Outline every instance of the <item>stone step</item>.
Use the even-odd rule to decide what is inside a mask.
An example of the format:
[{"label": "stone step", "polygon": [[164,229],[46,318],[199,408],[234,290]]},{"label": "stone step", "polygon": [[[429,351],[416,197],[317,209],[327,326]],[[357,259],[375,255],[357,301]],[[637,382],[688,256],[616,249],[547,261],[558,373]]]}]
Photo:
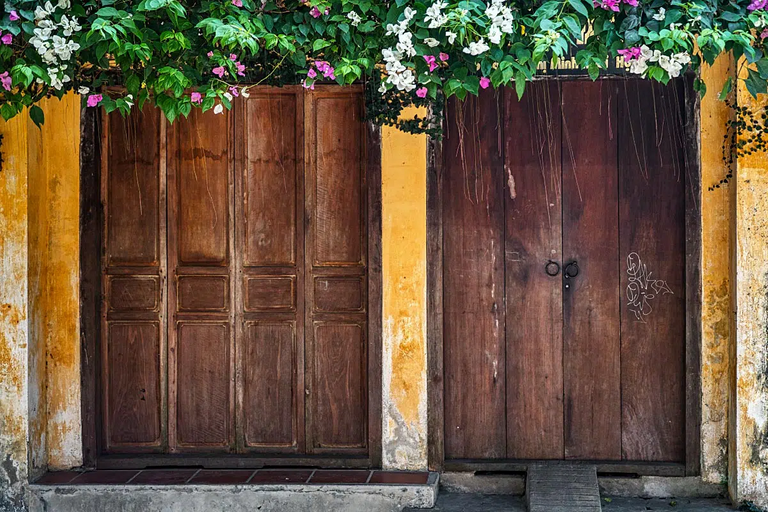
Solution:
[{"label": "stone step", "polygon": [[556,462],[558,463],[538,463],[532,464],[528,467],[526,483],[526,500],[529,512],[601,512],[601,506],[596,467],[583,464]]}]

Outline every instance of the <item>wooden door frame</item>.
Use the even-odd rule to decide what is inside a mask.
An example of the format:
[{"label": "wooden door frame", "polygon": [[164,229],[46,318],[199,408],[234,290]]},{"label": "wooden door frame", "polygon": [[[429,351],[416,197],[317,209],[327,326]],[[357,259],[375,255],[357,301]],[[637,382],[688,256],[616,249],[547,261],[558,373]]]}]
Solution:
[{"label": "wooden door frame", "polygon": [[101,324],[101,266],[104,213],[101,194],[102,121],[100,109],[88,108],[81,112],[80,175],[80,329],[81,351],[81,411],[83,467],[116,468],[141,468],[149,465],[172,466],[202,466],[214,468],[257,468],[267,466],[308,466],[338,468],[381,468],[382,448],[381,422],[382,414],[382,295],[381,128],[370,122],[365,124],[365,154],[367,187],[368,273],[368,312],[367,327],[368,357],[368,456],[342,458],[323,456],[290,456],[239,454],[211,455],[141,454],[126,456],[107,456],[102,453],[100,384]]},{"label": "wooden door frame", "polygon": [[[700,96],[693,88],[693,74],[685,76],[685,120],[684,133],[686,141],[684,152],[687,170],[685,205],[685,296],[685,322],[686,326],[685,359],[686,365],[685,464],[621,462],[596,462],[598,472],[666,476],[696,476],[700,474],[701,404],[701,221]],[[525,472],[530,461],[503,460],[497,461],[445,461],[444,444],[443,288],[443,238],[442,167],[443,157],[441,140],[431,137],[428,141],[427,185],[427,294],[428,438],[428,463],[431,470],[475,471],[480,470],[518,472]],[[585,79],[581,78],[551,78],[556,79]]]}]

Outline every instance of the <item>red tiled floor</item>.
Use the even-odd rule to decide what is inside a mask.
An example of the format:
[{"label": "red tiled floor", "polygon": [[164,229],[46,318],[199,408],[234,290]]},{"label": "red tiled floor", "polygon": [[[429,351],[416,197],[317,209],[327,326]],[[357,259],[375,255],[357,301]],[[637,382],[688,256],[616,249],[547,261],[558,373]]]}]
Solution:
[{"label": "red tiled floor", "polygon": [[97,471],[91,471],[83,473],[69,483],[78,485],[83,484],[101,484],[105,485],[110,484],[125,484],[139,472],[136,470],[101,470]]},{"label": "red tiled floor", "polygon": [[143,470],[130,482],[131,484],[158,485],[176,485],[185,483],[199,470],[193,469],[166,469],[164,470]]},{"label": "red tiled floor", "polygon": [[35,482],[36,484],[49,485],[66,484],[72,481],[73,479],[81,474],[80,472],[70,471],[59,471],[55,472],[50,472],[46,473]]},{"label": "red tiled floor", "polygon": [[254,476],[249,483],[254,484],[298,484],[305,483],[312,473],[312,470],[259,470]]},{"label": "red tiled floor", "polygon": [[371,472],[367,470],[319,470],[314,473],[309,482],[310,484],[358,484],[366,483]]},{"label": "red tiled floor", "polygon": [[240,484],[246,483],[250,477],[254,472],[254,470],[202,470],[189,481],[190,484],[217,484],[221,485]]},{"label": "red tiled floor", "polygon": [[429,474],[425,472],[420,473],[416,472],[377,471],[374,472],[369,482],[373,484],[427,484]]}]

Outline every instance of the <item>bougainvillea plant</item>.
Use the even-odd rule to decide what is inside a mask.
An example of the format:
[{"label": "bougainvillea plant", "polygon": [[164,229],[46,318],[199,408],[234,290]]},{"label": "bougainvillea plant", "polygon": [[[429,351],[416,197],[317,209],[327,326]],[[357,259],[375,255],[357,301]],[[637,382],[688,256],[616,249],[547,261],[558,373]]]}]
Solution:
[{"label": "bougainvillea plant", "polygon": [[[126,112],[149,101],[157,105],[171,121],[195,108],[223,112],[237,95],[248,96],[250,87],[259,84],[300,84],[311,89],[317,84],[366,82],[370,110],[379,123],[396,123],[401,109],[408,104],[433,105],[452,95],[462,98],[489,87],[513,86],[521,96],[540,65],[574,53],[576,61],[595,80],[610,59],[621,55],[632,73],[664,83],[727,52],[747,61],[746,87],[754,95],[768,91],[768,0],[547,0],[67,0],[4,0],[4,11],[0,20],[0,114],[7,120],[28,107],[34,122],[43,123],[43,111],[35,105],[42,97],[61,96],[72,88],[82,94],[84,105]],[[427,121],[400,124],[412,132],[429,130]],[[697,89],[703,93],[704,85],[697,81]],[[729,81],[721,96],[733,87]]]}]

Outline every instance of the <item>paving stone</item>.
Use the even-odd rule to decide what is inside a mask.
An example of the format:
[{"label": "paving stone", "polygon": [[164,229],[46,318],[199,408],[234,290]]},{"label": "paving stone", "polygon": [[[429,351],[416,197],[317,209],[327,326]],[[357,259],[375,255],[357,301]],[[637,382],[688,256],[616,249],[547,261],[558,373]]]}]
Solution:
[{"label": "paving stone", "polygon": [[583,464],[577,464],[557,463],[553,464],[541,463],[528,466],[526,485],[526,500],[529,512],[601,512],[601,506],[596,467]]}]

